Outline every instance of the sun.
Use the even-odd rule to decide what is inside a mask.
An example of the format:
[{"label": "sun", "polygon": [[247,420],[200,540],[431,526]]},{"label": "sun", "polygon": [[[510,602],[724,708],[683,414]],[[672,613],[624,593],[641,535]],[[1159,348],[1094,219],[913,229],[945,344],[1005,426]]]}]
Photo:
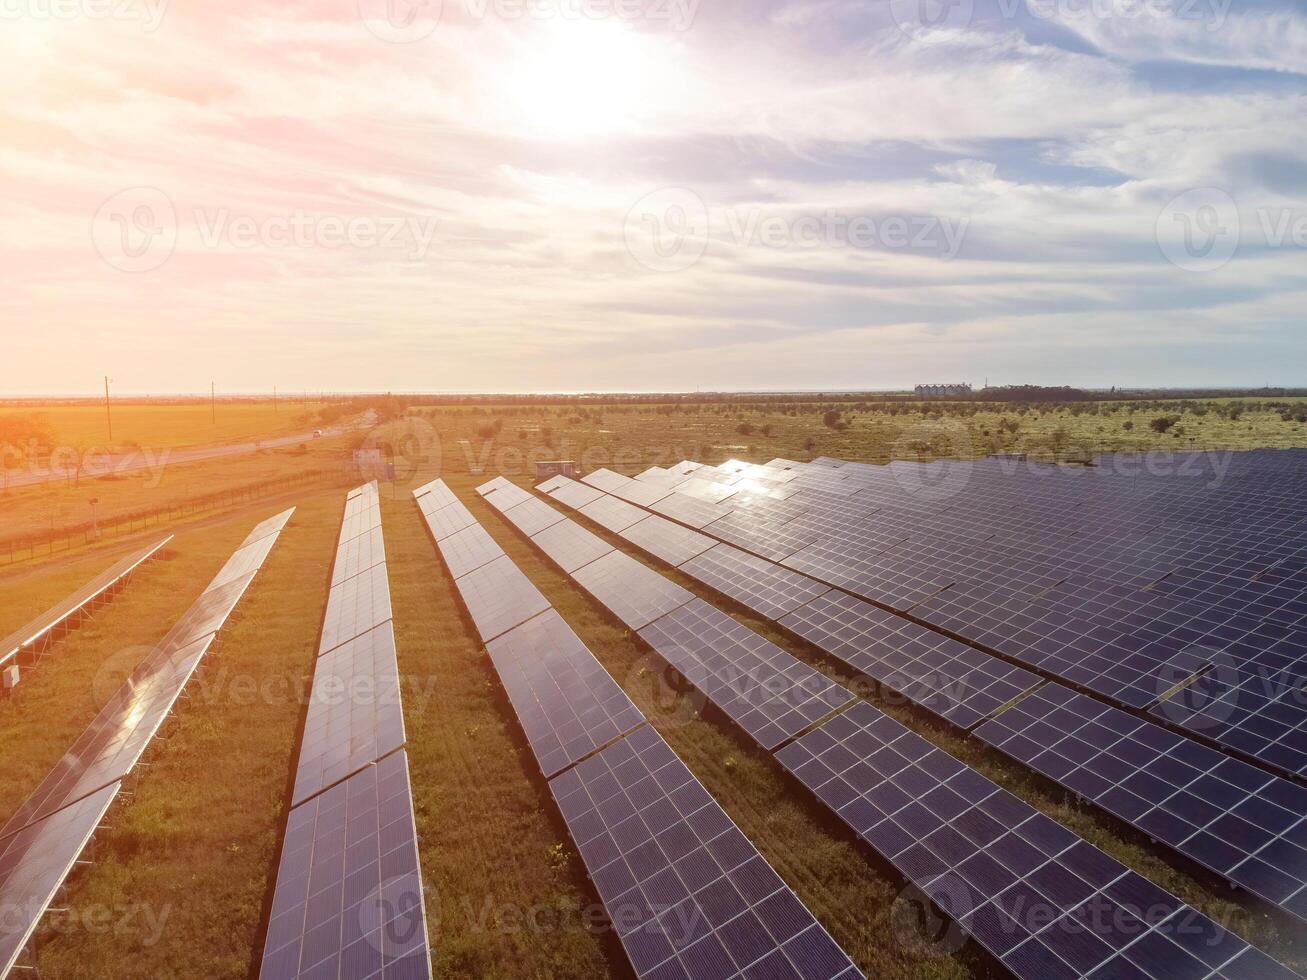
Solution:
[{"label": "sun", "polygon": [[639,34],[617,21],[568,21],[542,23],[523,41],[505,74],[505,94],[523,125],[531,130],[566,137],[588,137],[631,129],[647,96],[650,74],[650,59]]}]

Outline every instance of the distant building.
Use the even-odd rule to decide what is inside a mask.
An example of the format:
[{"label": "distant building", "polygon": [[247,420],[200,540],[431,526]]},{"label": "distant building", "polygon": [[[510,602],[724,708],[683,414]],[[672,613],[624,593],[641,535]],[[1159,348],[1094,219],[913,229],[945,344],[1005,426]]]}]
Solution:
[{"label": "distant building", "polygon": [[955,398],[970,397],[973,393],[971,384],[953,384],[917,385],[914,390],[916,396],[923,399],[934,398]]},{"label": "distant building", "polygon": [[535,465],[535,475],[537,480],[545,480],[559,475],[575,479],[578,471],[575,461],[569,460],[561,461],[537,461]]}]

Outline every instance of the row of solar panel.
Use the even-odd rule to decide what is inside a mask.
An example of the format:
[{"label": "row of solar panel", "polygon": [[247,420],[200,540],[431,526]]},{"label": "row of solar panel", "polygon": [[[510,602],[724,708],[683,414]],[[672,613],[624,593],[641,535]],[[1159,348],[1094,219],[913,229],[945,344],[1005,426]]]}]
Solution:
[{"label": "row of solar panel", "polygon": [[[689,520],[720,538],[891,608],[910,610],[915,619],[1132,707],[1147,707],[1166,695],[1171,702],[1156,709],[1171,720],[1243,754],[1294,774],[1307,773],[1307,707],[1297,693],[1307,676],[1307,635],[1288,618],[1262,608],[1273,592],[1282,611],[1307,602],[1307,581],[1266,575],[1274,568],[1299,570],[1304,562],[1282,555],[1238,565],[1233,555],[1262,554],[1265,545],[1234,547],[1226,538],[1191,529],[1178,545],[1154,527],[1144,540],[1116,539],[1107,530],[1061,537],[1060,554],[1004,536],[960,544],[959,534],[938,536],[939,545],[928,544],[920,529],[939,524],[941,516],[928,508],[886,530],[886,509],[857,499],[863,490],[831,500],[825,489],[795,488],[810,472],[830,467],[775,461],[789,466],[791,494],[782,501],[738,490],[706,520]],[[946,502],[966,529],[1030,504],[1032,488],[1022,485],[1019,499],[970,498],[994,488],[994,481],[976,480]],[[703,503],[660,472],[648,472],[635,481],[607,472],[588,477],[615,489],[646,483],[667,494],[651,508],[684,521]],[[1053,540],[1081,507],[1038,508],[1041,539]],[[735,487],[742,481],[729,465],[716,477]],[[1220,571],[1201,571],[1210,558],[1224,564]],[[863,472],[857,464],[843,464],[838,471]],[[1214,661],[1221,671],[1200,678]],[[1196,592],[1183,583],[1202,582],[1204,591]],[[692,470],[701,483],[707,467]],[[1156,558],[1164,544],[1171,559]]]},{"label": "row of solar panel", "polygon": [[[579,638],[487,534],[476,551],[487,560],[478,565],[468,560],[469,547],[454,540],[473,528],[485,533],[475,522],[450,535],[448,519],[431,519],[427,523],[489,654],[540,767],[636,975],[651,980],[721,980],[768,977],[856,980],[862,975],[655,730]],[[555,511],[503,480],[480,488],[496,506],[514,505],[520,527],[542,535],[561,521]],[[510,596],[531,598],[514,604],[511,612],[486,616],[482,605],[488,584],[477,576],[491,565],[498,581],[525,581],[509,587]],[[498,627],[520,616],[528,617],[503,632]],[[575,544],[563,544],[562,554],[572,553]],[[456,500],[437,510],[464,506]]]},{"label": "row of solar panel", "polygon": [[126,556],[55,606],[0,641],[0,668],[16,659],[24,651],[40,647],[57,630],[99,599],[122,585],[136,569],[153,557],[172,540],[173,536],[169,535],[160,541]]},{"label": "row of solar panel", "polygon": [[304,978],[415,980],[430,976],[430,960],[421,872],[405,744],[405,733],[378,492],[375,483],[352,490],[347,496],[299,751],[261,962],[261,980]]},{"label": "row of solar panel", "polygon": [[996,659],[831,588],[825,584],[656,515],[650,514],[590,487],[561,479],[542,484],[553,498],[570,505],[584,499],[578,511],[688,575],[806,639],[871,678],[963,728],[974,726],[1039,681],[1034,674]]},{"label": "row of solar panel", "polygon": [[[976,730],[976,735],[1080,796],[1090,800],[1233,883],[1307,922],[1307,790],[1235,759],[1226,758],[1183,737],[1052,683]],[[781,625],[872,677],[862,664],[884,662],[877,651],[887,648],[902,657],[914,657],[921,634],[929,641],[955,642],[842,593],[831,592],[779,620]],[[930,684],[916,689],[909,678],[886,685],[928,708],[935,699]],[[1071,697],[1075,705],[1025,732],[1022,727],[1040,707],[1045,714]],[[952,686],[960,676],[951,663],[936,658],[924,665]],[[1015,668],[964,647],[1002,672]],[[1084,717],[1094,720],[1084,738],[1072,734],[1085,726]],[[1021,692],[1000,688],[1009,701]]]},{"label": "row of solar panel", "polygon": [[79,738],[0,831],[0,935],[0,978],[9,974],[54,897],[120,791],[124,779],[131,774],[271,550],[292,514],[293,508],[257,525],[193,604],[116,691]]},{"label": "row of solar panel", "polygon": [[[866,842],[936,900],[964,929],[1019,977],[1171,975],[1156,968],[1159,961],[1181,968],[1181,975],[1292,975],[1264,955],[1169,894],[1153,885],[862,701],[778,750],[776,757]],[[691,646],[706,665],[719,653],[712,631],[704,631]],[[1111,914],[1089,921],[1085,912],[1109,897]],[[730,716],[736,717],[713,689],[697,685]],[[1001,842],[1004,828],[991,817],[999,817],[1011,833]],[[1150,899],[1131,904],[1132,895]],[[896,750],[881,751],[892,741]],[[554,491],[564,484],[549,481]]]}]

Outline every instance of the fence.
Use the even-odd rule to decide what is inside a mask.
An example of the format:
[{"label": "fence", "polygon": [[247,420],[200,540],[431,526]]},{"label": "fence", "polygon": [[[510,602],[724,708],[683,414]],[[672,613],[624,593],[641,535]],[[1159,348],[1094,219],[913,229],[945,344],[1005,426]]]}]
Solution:
[{"label": "fence", "polygon": [[344,485],[347,476],[339,467],[315,470],[245,485],[173,502],[161,507],[111,515],[98,522],[98,527],[90,522],[56,529],[52,531],[14,537],[0,541],[0,563],[7,564],[87,544],[100,538],[127,533],[207,511],[213,511],[284,494],[311,485],[331,486]]}]

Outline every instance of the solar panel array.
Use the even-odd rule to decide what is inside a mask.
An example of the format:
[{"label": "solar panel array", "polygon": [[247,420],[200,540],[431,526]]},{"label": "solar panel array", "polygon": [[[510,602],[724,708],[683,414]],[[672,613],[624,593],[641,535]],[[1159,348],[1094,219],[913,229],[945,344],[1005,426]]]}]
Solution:
[{"label": "solar panel array", "polygon": [[977,737],[1067,787],[1232,882],[1307,922],[1307,789],[1052,682],[975,731]]},{"label": "solar panel array", "polygon": [[[245,592],[292,513],[293,508],[257,526],[192,605],[116,691],[79,738],[0,830],[0,945],[0,978],[8,973],[127,777],[134,769]],[[248,560],[252,549],[258,561]]]},{"label": "solar panel array", "polygon": [[[911,881],[924,889],[965,931],[1019,977],[1136,976],[1293,976],[1289,971],[1171,895],[1163,891],[867,703],[859,702],[804,733],[776,750],[776,757],[829,809]],[[708,662],[720,645],[702,623],[689,622],[678,633],[686,651],[671,650],[692,671],[703,673],[692,652]],[[887,650],[912,653],[913,641],[889,634],[875,639]],[[936,634],[862,602],[889,627],[895,619],[929,637]],[[697,599],[640,633],[647,638],[662,624],[703,603]],[[698,681],[712,701],[730,704],[713,681]],[[827,595],[811,600],[809,607],[836,600],[836,610],[852,597]],[[972,649],[982,666],[996,660]],[[995,712],[1005,702],[994,699],[989,708]],[[1015,698],[1031,685],[1016,685]]]},{"label": "solar panel array", "polygon": [[173,536],[169,535],[158,542],[124,557],[65,599],[8,636],[0,639],[0,667],[4,667],[25,651],[34,651],[50,641],[53,636],[94,603],[124,585],[137,568],[153,557],[172,540]]},{"label": "solar panel array", "polygon": [[[977,729],[976,735],[1075,793],[1132,824],[1161,843],[1298,918],[1307,919],[1307,829],[1294,814],[1307,813],[1307,790],[1054,683]],[[901,674],[883,682],[928,707],[939,657],[955,653],[971,668],[966,684],[987,688],[987,697],[936,712],[965,727],[976,725],[1027,690],[1036,678],[1027,672],[849,595],[829,593],[782,620],[782,625],[879,680],[886,665]],[[1220,683],[1220,675],[1201,679],[1158,710],[1173,718],[1181,699],[1192,698],[1200,711],[1218,717],[1223,705],[1209,690]],[[1254,654],[1269,662],[1272,653],[1263,647]],[[1283,636],[1279,630],[1264,630],[1268,636]]]},{"label": "solar panel array", "polygon": [[[701,506],[685,475],[654,469],[633,480],[674,490],[652,508],[756,554],[763,555],[953,636],[1132,708],[1152,708],[1168,720],[1243,755],[1297,776],[1307,775],[1307,700],[1297,694],[1307,679],[1307,522],[1302,517],[1307,451],[1260,451],[1211,457],[1200,453],[1155,462],[1106,455],[1092,468],[1059,467],[999,459],[877,466],[821,458],[808,465],[780,459],[749,471],[737,462],[692,470],[693,477],[736,488],[716,506],[726,511],[709,523],[688,520],[676,511]],[[627,478],[607,472],[600,482],[615,493]]]},{"label": "solar panel array", "polygon": [[379,499],[375,482],[348,493],[298,756],[260,970],[262,980],[306,978],[405,980],[430,976],[429,954],[413,807],[404,745],[406,740]]},{"label": "solar panel array", "polygon": [[[663,561],[775,622],[900,695],[963,728],[971,728],[1039,682],[1039,677],[1026,669],[1014,666],[787,568],[656,515],[651,515],[620,532],[622,537]],[[550,496],[556,500],[568,485],[555,479]],[[613,589],[616,602],[622,590]],[[707,544],[696,554],[685,554]]]},{"label": "solar panel array", "polygon": [[1088,977],[1293,977],[1292,973],[1255,948],[871,706],[863,702],[781,749],[776,758],[867,843],[917,886],[1017,977],[1048,980]]},{"label": "solar panel array", "polygon": [[[554,609],[549,608],[497,636],[482,635],[495,668],[636,976],[650,980],[723,980],[770,977],[855,980],[863,976],[719,806]],[[526,503],[495,481],[482,488],[486,500],[522,530],[535,522],[513,518]],[[535,532],[538,539],[559,524]]]},{"label": "solar panel array", "polygon": [[771,977],[854,980],[863,976],[845,954],[655,730],[647,725],[552,780],[550,788],[638,978],[720,980]]}]

